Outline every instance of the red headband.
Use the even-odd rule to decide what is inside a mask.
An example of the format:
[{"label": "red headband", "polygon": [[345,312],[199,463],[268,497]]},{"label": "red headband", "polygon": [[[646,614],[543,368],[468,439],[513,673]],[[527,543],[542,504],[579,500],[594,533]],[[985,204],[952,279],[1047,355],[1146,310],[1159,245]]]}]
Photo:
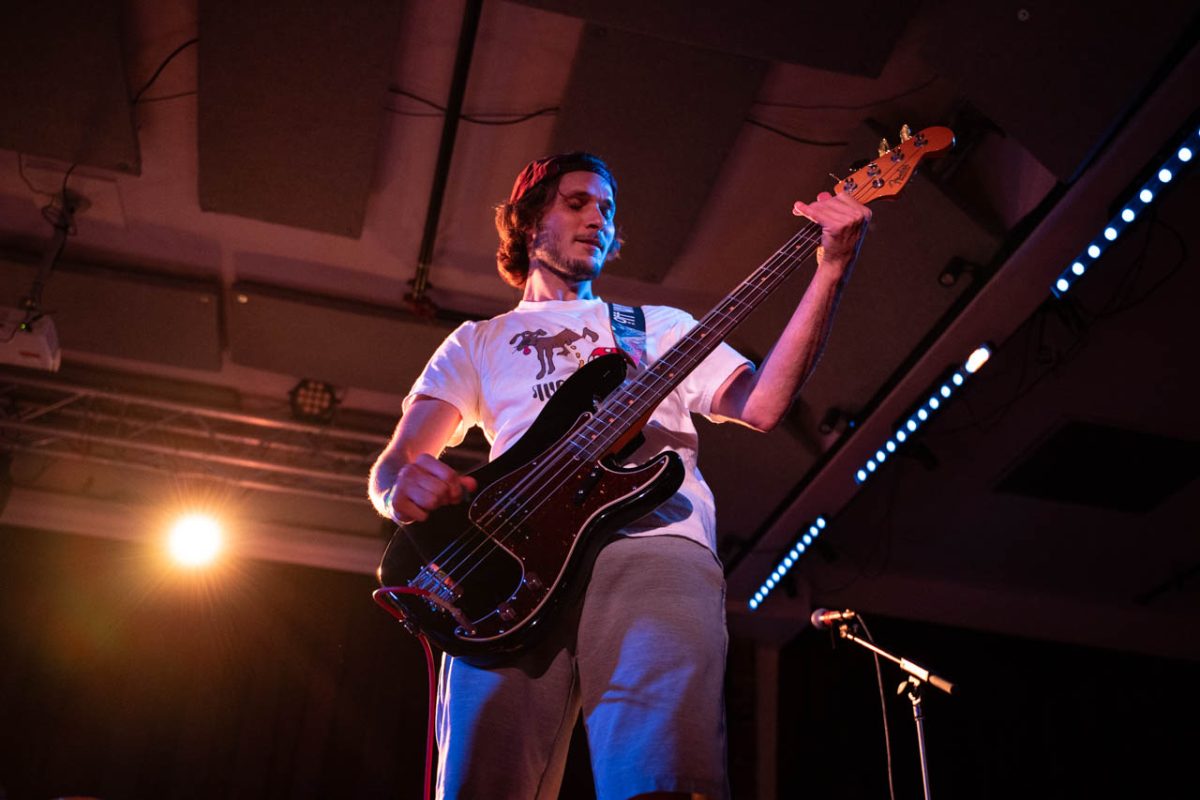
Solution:
[{"label": "red headband", "polygon": [[615,199],[617,184],[606,164],[599,157],[583,152],[574,152],[545,157],[531,162],[518,174],[508,201],[510,205],[516,203],[531,190],[543,182],[570,172],[581,171],[590,171],[602,177],[609,183]]}]

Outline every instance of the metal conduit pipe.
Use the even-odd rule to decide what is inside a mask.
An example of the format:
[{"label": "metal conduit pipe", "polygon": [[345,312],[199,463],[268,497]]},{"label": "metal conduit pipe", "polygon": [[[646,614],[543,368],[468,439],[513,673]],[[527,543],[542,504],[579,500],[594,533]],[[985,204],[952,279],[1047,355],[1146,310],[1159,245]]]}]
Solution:
[{"label": "metal conduit pipe", "polygon": [[466,0],[451,87],[447,101],[445,117],[424,229],[411,293],[407,297],[415,312],[431,315],[438,311],[425,296],[429,283],[429,273],[436,241],[438,225],[449,175],[455,140],[472,59],[483,0]]}]

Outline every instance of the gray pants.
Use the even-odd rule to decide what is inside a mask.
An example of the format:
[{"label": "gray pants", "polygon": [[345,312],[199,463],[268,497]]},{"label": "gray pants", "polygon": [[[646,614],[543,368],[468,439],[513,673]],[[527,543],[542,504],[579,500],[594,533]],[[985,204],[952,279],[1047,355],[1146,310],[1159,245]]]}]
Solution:
[{"label": "gray pants", "polygon": [[723,687],[727,641],[724,619],[724,575],[715,557],[705,547],[677,536],[619,538],[601,550],[578,614],[515,662],[487,670],[447,657],[442,660],[437,727],[439,751],[438,797],[477,800],[557,799],[576,716],[584,715],[598,800],[619,800],[650,791],[689,792],[727,799]]}]

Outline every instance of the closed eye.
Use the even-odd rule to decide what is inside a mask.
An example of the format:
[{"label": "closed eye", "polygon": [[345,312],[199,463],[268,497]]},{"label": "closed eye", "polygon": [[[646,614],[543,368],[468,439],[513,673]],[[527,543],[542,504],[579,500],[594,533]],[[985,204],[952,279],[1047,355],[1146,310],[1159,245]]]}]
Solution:
[{"label": "closed eye", "polygon": [[606,199],[595,198],[591,195],[585,192],[580,192],[569,195],[559,193],[570,209],[578,211],[581,210],[590,203],[598,200],[598,208],[605,220],[611,224],[615,215],[615,204]]}]

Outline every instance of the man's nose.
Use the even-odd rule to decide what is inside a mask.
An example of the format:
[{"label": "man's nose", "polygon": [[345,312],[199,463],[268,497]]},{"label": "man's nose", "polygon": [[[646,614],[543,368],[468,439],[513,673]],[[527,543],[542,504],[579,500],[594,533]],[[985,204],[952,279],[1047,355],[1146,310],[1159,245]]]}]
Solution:
[{"label": "man's nose", "polygon": [[587,207],[586,223],[589,228],[598,229],[603,228],[606,222],[606,218],[597,205],[592,204]]}]

